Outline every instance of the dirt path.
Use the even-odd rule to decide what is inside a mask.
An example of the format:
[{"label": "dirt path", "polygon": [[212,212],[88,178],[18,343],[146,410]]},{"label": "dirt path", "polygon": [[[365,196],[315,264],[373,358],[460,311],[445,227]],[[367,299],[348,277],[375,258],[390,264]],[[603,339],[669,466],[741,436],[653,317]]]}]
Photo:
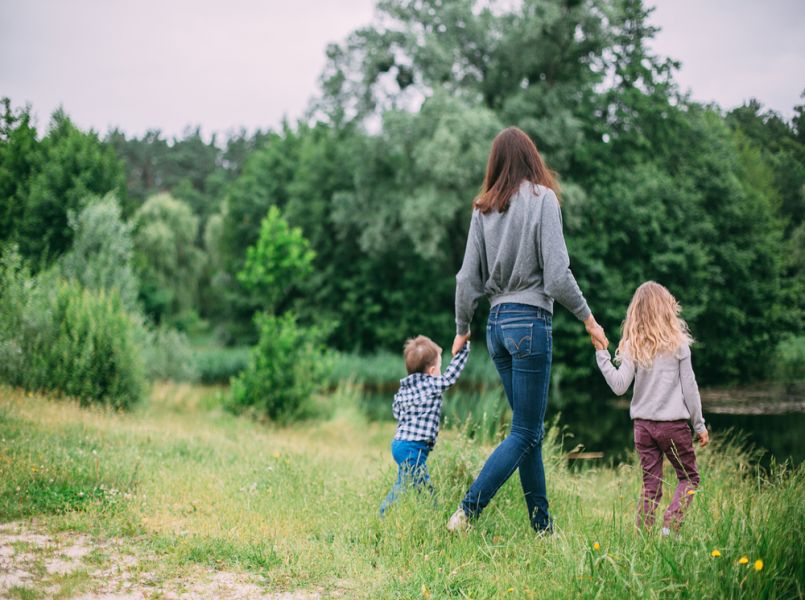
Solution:
[{"label": "dirt path", "polygon": [[182,578],[162,578],[158,573],[158,558],[134,555],[123,540],[94,540],[86,535],[73,532],[48,533],[34,522],[20,522],[0,524],[0,598],[76,598],[84,600],[107,599],[111,600],[178,599],[212,598],[231,599],[311,600],[327,597],[343,597],[343,593],[326,593],[322,590],[301,590],[279,593],[269,593],[261,586],[259,577],[247,574],[194,567],[189,568]]}]

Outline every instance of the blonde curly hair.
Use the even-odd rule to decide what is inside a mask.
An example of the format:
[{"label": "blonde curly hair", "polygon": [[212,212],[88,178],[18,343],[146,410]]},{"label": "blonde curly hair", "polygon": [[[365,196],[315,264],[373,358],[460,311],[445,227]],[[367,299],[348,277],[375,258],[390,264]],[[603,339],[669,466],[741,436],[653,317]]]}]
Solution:
[{"label": "blonde curly hair", "polygon": [[627,357],[642,367],[648,368],[658,354],[675,354],[680,347],[694,342],[686,322],[680,317],[681,306],[667,288],[653,281],[648,281],[638,287],[630,303],[622,328],[622,335],[616,354],[618,360]]}]

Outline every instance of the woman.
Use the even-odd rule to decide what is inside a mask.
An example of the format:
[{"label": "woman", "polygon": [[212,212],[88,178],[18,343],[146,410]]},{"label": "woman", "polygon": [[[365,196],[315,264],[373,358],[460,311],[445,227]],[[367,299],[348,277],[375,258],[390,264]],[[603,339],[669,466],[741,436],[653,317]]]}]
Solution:
[{"label": "woman", "polygon": [[481,193],[475,200],[463,264],[456,278],[456,313],[457,333],[452,348],[454,355],[470,336],[469,326],[479,298],[485,295],[490,299],[491,306],[486,335],[488,351],[498,371],[513,414],[510,433],[492,453],[448,524],[450,531],[462,529],[482,512],[505,481],[518,469],[532,527],[539,532],[552,532],[552,521],[549,515],[541,450],[552,356],[551,322],[554,300],[558,301],[583,322],[594,343],[609,345],[604,332],[593,316],[569,268],[569,259],[562,231],[562,221],[555,176],[545,165],[534,143],[522,130],[512,127],[501,131],[494,140]]}]

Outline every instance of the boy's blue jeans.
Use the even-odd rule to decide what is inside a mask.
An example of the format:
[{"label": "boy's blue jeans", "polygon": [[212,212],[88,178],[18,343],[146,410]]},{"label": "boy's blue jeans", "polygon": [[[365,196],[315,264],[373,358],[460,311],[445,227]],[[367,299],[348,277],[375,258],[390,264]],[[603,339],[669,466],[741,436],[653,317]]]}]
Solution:
[{"label": "boy's blue jeans", "polygon": [[426,441],[409,441],[393,439],[391,446],[392,456],[399,467],[396,481],[379,508],[382,517],[393,502],[394,503],[401,493],[410,487],[417,489],[426,488],[432,495],[433,491],[426,463],[427,457],[433,446]]},{"label": "boy's blue jeans", "polygon": [[477,517],[515,470],[519,468],[519,475],[532,527],[538,531],[549,529],[551,525],[548,507],[544,469],[541,453],[552,357],[552,341],[551,314],[539,307],[513,303],[502,303],[491,308],[487,329],[487,347],[501,379],[505,393],[513,413],[510,433],[488,458],[476,480],[472,484],[461,504],[466,515],[471,518]]}]

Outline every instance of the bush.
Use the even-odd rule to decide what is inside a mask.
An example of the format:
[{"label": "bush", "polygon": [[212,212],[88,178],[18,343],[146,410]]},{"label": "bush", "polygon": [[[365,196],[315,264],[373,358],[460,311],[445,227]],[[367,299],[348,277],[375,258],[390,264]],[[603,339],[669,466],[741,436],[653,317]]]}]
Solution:
[{"label": "bush", "polygon": [[779,343],[775,351],[773,375],[778,379],[787,382],[798,382],[805,381],[805,336],[797,336],[788,338]]},{"label": "bush", "polygon": [[246,347],[235,347],[231,348],[215,348],[193,349],[193,356],[194,366],[199,381],[206,384],[225,383],[242,372],[248,365],[251,348]]},{"label": "bush", "polygon": [[68,395],[78,397],[82,404],[101,403],[120,408],[129,408],[141,399],[146,389],[145,373],[140,348],[136,341],[136,323],[124,309],[117,293],[96,292],[84,289],[74,283],[60,283],[53,302],[54,336],[51,344],[41,348],[37,358],[47,367],[39,387],[55,389]]},{"label": "bush", "polygon": [[163,325],[153,329],[143,327],[143,354],[146,371],[149,379],[168,379],[176,381],[197,381],[198,375],[194,354],[184,333]]},{"label": "bush", "polygon": [[264,313],[257,316],[256,321],[260,334],[257,346],[252,350],[246,370],[232,381],[230,406],[237,411],[246,410],[279,422],[284,423],[301,418],[306,415],[310,406],[311,395],[321,386],[327,371],[318,332],[298,325],[294,316],[287,313],[281,316]]},{"label": "bush", "polygon": [[0,262],[0,379],[12,385],[30,388],[35,387],[43,374],[33,372],[33,359],[39,348],[48,344],[53,324],[53,319],[46,286],[40,285],[38,280],[33,279],[27,268],[23,266],[21,257],[16,248],[12,246],[4,249]]},{"label": "bush", "polygon": [[127,409],[141,399],[147,387],[138,336],[138,323],[125,311],[118,293],[83,289],[77,282],[58,281],[52,273],[32,279],[14,248],[4,252],[0,266],[0,359],[0,377],[5,382],[30,389],[46,389],[77,397],[82,404],[100,403]]}]

